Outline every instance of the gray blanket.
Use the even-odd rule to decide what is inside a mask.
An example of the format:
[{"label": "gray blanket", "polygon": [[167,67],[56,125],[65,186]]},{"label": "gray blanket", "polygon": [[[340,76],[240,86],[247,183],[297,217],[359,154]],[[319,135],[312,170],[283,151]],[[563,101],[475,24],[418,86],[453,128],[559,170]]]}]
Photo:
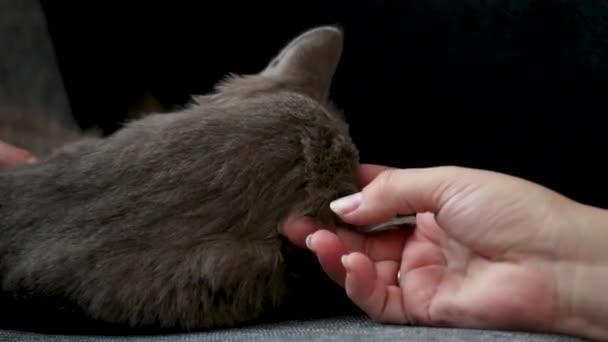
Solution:
[{"label": "gray blanket", "polygon": [[35,334],[31,333],[11,331],[0,331],[0,341],[25,341],[29,342],[44,341],[59,341],[130,342],[165,342],[248,341],[409,341],[464,341],[468,342],[485,341],[579,341],[582,340],[565,336],[483,330],[463,329],[433,328],[386,325],[375,323],[362,316],[349,316],[330,319],[299,321],[292,321],[254,326],[245,328],[196,333],[155,336],[71,336]]}]

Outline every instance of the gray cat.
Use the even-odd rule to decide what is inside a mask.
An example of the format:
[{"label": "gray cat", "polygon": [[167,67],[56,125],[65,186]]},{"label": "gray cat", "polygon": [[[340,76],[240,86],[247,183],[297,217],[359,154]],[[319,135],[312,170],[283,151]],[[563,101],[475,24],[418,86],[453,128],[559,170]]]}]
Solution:
[{"label": "gray cat", "polygon": [[129,123],[109,137],[81,139],[58,148],[36,165],[0,170],[0,270],[4,308],[12,308],[5,318],[21,312],[27,317],[50,319],[65,313],[74,327],[76,316],[128,329],[149,328],[188,330],[233,327],[313,305],[322,313],[341,300],[342,291],[326,292],[332,284],[308,252],[289,245],[277,232],[282,222],[292,213],[306,214],[332,227],[341,224],[329,209],[329,201],[357,190],[358,152],[350,138],[347,124],[329,101],[330,86],[342,52],[343,38],[340,28],[325,26],[307,31],[291,42],[257,75],[232,76],[219,83],[213,93],[196,97],[189,106],[169,114],[153,114]]}]

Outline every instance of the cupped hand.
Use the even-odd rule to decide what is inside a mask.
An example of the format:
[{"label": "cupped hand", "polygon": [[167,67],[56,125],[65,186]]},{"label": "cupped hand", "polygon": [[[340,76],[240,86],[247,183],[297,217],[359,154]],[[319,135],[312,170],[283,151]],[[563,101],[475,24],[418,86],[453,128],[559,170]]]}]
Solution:
[{"label": "cupped hand", "polygon": [[570,217],[577,203],[542,186],[514,177],[488,171],[451,167],[400,170],[365,164],[361,169],[362,191],[333,203],[332,207],[345,221],[356,225],[382,222],[399,214],[418,214],[415,228],[366,235],[343,229],[333,232],[306,218],[292,216],[283,227],[283,233],[294,243],[311,249],[328,275],[344,287],[349,298],[377,322],[479,328],[493,328],[556,331],[566,304],[558,279],[563,273],[563,265],[577,257],[578,250],[572,234],[568,232],[574,223]]}]

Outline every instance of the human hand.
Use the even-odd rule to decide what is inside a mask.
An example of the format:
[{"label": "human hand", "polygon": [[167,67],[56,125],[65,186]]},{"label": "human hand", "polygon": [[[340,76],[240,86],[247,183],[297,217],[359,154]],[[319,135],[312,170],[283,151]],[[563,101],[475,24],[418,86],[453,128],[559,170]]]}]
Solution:
[{"label": "human hand", "polygon": [[[593,337],[602,336],[600,311],[596,295],[574,291],[577,282],[589,278],[588,265],[601,260],[608,265],[603,246],[587,234],[591,221],[605,223],[606,212],[584,206],[542,186],[518,178],[492,172],[454,167],[439,167],[426,169],[392,170],[383,167],[366,165],[361,170],[363,191],[333,203],[333,209],[347,222],[358,225],[382,222],[397,215],[417,213],[417,226],[412,230],[398,230],[375,235],[365,235],[341,229],[331,232],[304,218],[291,217],[282,231],[291,241],[301,246],[306,243],[317,256],[326,273],[344,287],[349,298],[377,322],[479,328],[494,328],[561,332]],[[596,313],[589,316],[575,311],[574,307]],[[597,281],[600,290],[607,279]]]},{"label": "human hand", "polygon": [[0,140],[0,167],[11,166],[16,166],[26,164],[32,164],[38,162],[38,159],[34,155],[29,152],[25,150],[5,143]]}]

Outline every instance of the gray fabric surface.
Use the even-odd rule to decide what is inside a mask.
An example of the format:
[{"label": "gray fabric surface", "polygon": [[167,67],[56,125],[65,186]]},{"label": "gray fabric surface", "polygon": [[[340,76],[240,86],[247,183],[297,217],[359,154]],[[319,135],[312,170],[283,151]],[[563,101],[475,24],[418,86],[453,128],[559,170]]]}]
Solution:
[{"label": "gray fabric surface", "polygon": [[536,334],[517,332],[507,332],[480,330],[394,326],[385,325],[374,323],[364,317],[353,316],[330,319],[286,322],[260,325],[246,328],[200,333],[166,335],[158,336],[131,336],[127,337],[117,336],[73,336],[37,334],[12,331],[0,331],[0,341],[25,341],[29,342],[46,341],[66,341],[71,342],[84,341],[107,342],[178,342],[237,341],[414,341],[465,341],[469,342],[480,341],[548,341],[583,341],[580,339],[564,336]]},{"label": "gray fabric surface", "polygon": [[38,0],[0,0],[0,105],[21,109],[23,112],[58,119],[67,126],[75,127],[64,86],[56,61],[55,53],[41,6]]}]

